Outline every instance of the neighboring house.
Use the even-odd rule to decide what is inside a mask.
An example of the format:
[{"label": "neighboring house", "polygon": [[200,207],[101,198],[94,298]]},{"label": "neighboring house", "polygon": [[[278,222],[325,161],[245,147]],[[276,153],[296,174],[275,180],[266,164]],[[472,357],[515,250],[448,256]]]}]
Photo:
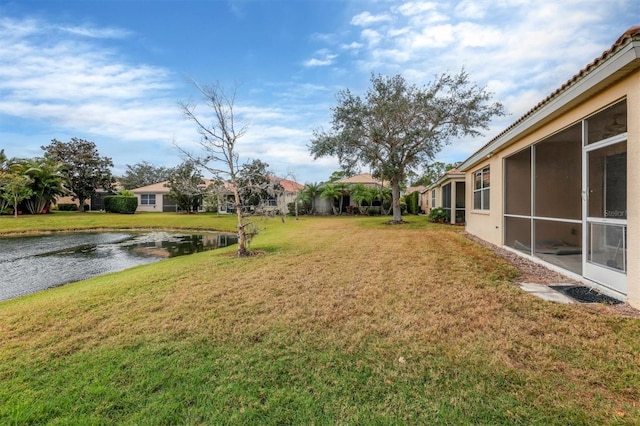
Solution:
[{"label": "neighboring house", "polygon": [[[107,191],[99,187],[96,192],[90,199],[86,199],[82,205],[87,206],[88,211],[102,211],[104,208],[104,197],[110,195],[115,195],[115,192],[111,191]],[[70,195],[68,196],[60,197],[56,197],[55,204],[75,204],[79,210],[81,205],[79,199],[74,199],[74,197]],[[121,187],[116,183],[116,190]]]},{"label": "neighboring house", "polygon": [[[362,173],[351,177],[343,178],[333,182],[328,182],[334,184],[343,184],[348,186],[352,185],[361,184],[367,187],[378,188],[386,186],[383,181],[381,181],[375,178],[369,173]],[[333,214],[333,210],[334,202],[336,207],[339,205],[339,200],[334,200],[317,196],[315,202],[315,211],[317,214],[324,215]],[[348,193],[342,196],[342,214],[352,210],[356,207],[356,203],[352,202],[351,197]]]},{"label": "neighboring house", "polygon": [[[162,182],[138,188],[132,190],[138,199],[138,207],[136,211],[141,212],[173,212],[180,211],[174,200],[169,197],[169,192],[168,181]],[[287,204],[294,201],[303,186],[291,180],[283,179],[279,181],[284,190],[284,194],[265,201],[264,212],[288,212]],[[235,213],[235,206],[232,188],[225,184],[225,188],[218,194],[218,204],[217,208],[220,213]],[[214,181],[207,179],[203,179],[203,186],[210,186]],[[199,207],[198,211],[205,211],[207,207],[206,202]]]},{"label": "neighboring house", "polygon": [[377,188],[385,186],[384,182],[375,178],[369,173],[362,173],[335,181],[334,183],[351,184],[362,184],[368,187],[375,187]]},{"label": "neighboring house", "polygon": [[640,27],[632,27],[606,51],[532,109],[475,153],[457,168],[466,175],[467,193],[466,231],[492,243],[509,248],[590,285],[640,308]]},{"label": "neighboring house", "polygon": [[294,181],[286,179],[280,179],[279,182],[282,187],[284,191],[281,196],[277,197],[276,203],[277,207],[283,214],[289,214],[288,204],[294,202],[297,198],[300,192],[305,186]]},{"label": "neighboring house", "polygon": [[465,224],[465,199],[466,195],[465,186],[465,174],[454,168],[448,171],[439,179],[428,187],[424,193],[429,199],[429,208],[427,212],[434,208],[442,208],[447,212],[450,223],[461,224]]},{"label": "neighboring house", "polygon": [[[173,199],[169,196],[170,188],[168,185],[169,181],[161,182],[141,187],[130,190],[138,199],[138,203],[137,212],[177,212],[181,210]],[[202,179],[201,187],[207,187],[214,182],[209,179]],[[202,212],[206,210],[206,202],[198,206],[198,211]]]},{"label": "neighboring house", "polygon": [[168,181],[161,182],[141,187],[131,190],[138,199],[138,206],[136,210],[138,212],[175,212],[179,210],[174,200],[169,197],[169,192]]}]

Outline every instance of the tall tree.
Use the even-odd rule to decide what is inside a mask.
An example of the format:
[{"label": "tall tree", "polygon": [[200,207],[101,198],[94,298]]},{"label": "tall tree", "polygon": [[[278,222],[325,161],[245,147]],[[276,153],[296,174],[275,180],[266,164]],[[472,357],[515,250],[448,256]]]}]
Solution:
[{"label": "tall tree", "polygon": [[169,187],[169,195],[183,211],[190,213],[197,210],[202,201],[206,191],[202,174],[194,162],[189,160],[176,167],[170,175],[166,186]]},{"label": "tall tree", "polygon": [[195,123],[196,129],[201,137],[199,144],[204,153],[203,155],[194,155],[183,149],[179,148],[184,154],[213,175],[215,180],[228,181],[234,197],[237,221],[238,245],[237,255],[242,258],[251,254],[248,248],[248,240],[251,236],[249,223],[245,223],[243,215],[240,191],[239,170],[240,166],[237,148],[238,140],[246,134],[248,126],[236,122],[235,108],[236,88],[229,94],[218,84],[212,86],[193,83],[214,115],[209,122],[204,121],[206,117],[196,114],[196,106],[182,101],[180,106],[185,117]]},{"label": "tall tree", "polygon": [[124,175],[117,180],[124,189],[133,189],[166,181],[167,181],[174,170],[174,168],[168,167],[156,166],[148,162],[144,161],[133,165],[126,165],[126,170]]},{"label": "tall tree", "polygon": [[69,180],[68,188],[74,199],[79,199],[81,212],[84,201],[91,198],[100,189],[107,191],[113,190],[114,181],[110,169],[113,165],[111,158],[107,157],[101,157],[94,142],[80,139],[74,137],[67,143],[53,139],[50,145],[41,147],[45,152],[64,164],[66,168],[66,174]]},{"label": "tall tree", "polygon": [[451,163],[437,162],[432,162],[424,167],[422,174],[419,178],[413,181],[411,186],[420,186],[418,185],[428,186],[435,182],[441,177],[448,171],[457,167],[462,163],[460,162]]},{"label": "tall tree", "polygon": [[430,162],[445,144],[449,144],[453,138],[481,135],[479,129],[488,129],[489,122],[494,116],[504,114],[502,104],[490,102],[492,94],[470,82],[468,74],[463,70],[458,75],[442,74],[426,87],[410,86],[402,76],[386,77],[372,75],[370,87],[364,97],[354,95],[348,89],[338,92],[338,105],[332,109],[332,128],[330,132],[315,130],[309,151],[317,158],[328,156],[336,156],[344,170],[355,170],[359,164],[369,166],[376,177],[390,181],[392,188],[393,223],[402,223],[400,200],[400,188],[407,171]]}]

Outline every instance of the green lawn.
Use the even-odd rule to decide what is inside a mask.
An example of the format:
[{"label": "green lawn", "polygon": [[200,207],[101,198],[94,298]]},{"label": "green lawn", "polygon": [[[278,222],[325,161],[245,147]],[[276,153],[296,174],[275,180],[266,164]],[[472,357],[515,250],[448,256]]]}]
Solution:
[{"label": "green lawn", "polygon": [[[640,424],[640,320],[599,313],[583,305],[559,305],[524,293],[511,282],[518,271],[458,233],[460,228],[429,224],[423,217],[409,217],[409,225],[384,226],[384,218],[304,218],[258,221],[261,230],[251,246],[262,254],[244,259],[234,258],[234,247],[175,258],[0,303],[0,424],[560,424]],[[125,215],[58,213],[52,215],[17,218],[0,217],[0,233],[58,229],[156,227],[231,230],[234,218],[207,215],[147,214]]]}]

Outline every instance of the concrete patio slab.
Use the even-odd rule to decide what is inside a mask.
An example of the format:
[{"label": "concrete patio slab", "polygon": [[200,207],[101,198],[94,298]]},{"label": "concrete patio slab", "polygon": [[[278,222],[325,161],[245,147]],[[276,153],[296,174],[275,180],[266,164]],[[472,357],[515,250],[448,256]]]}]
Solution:
[{"label": "concrete patio slab", "polygon": [[552,301],[566,304],[573,303],[577,302],[575,300],[549,287],[548,285],[531,283],[518,283],[519,287],[523,290],[544,300]]}]

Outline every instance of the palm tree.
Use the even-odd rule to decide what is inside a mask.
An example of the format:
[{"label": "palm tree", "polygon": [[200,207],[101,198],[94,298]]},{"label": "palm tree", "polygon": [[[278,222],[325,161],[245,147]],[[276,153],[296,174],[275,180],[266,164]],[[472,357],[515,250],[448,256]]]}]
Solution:
[{"label": "palm tree", "polygon": [[[392,193],[390,188],[384,187],[380,187],[375,190],[375,199],[379,200],[381,204],[381,210],[382,214],[386,215],[390,214],[392,205],[391,206],[392,197]],[[386,205],[386,210],[385,208]]]},{"label": "palm tree", "polygon": [[3,173],[0,177],[0,190],[1,188],[0,196],[9,202],[13,207],[13,214],[16,219],[18,216],[18,206],[20,202],[32,195],[32,191],[30,185],[33,181],[27,176],[16,173]]},{"label": "palm tree", "polygon": [[12,168],[21,175],[29,177],[31,181],[30,185],[32,192],[31,196],[25,200],[25,205],[31,214],[36,214],[41,212],[48,208],[55,200],[58,195],[63,195],[67,192],[63,184],[68,183],[68,179],[64,171],[65,165],[49,155],[45,155],[45,157],[32,159],[22,160],[16,163]]},{"label": "palm tree", "polygon": [[342,196],[341,192],[336,188],[336,184],[331,183],[327,183],[322,186],[322,190],[320,194],[320,198],[330,198],[332,201],[331,205],[334,215],[337,215],[338,213],[336,210],[335,201]]},{"label": "palm tree", "polygon": [[335,183],[334,185],[337,192],[338,192],[339,208],[339,214],[342,214],[344,197],[345,196],[350,194],[350,185],[349,185],[345,183]]},{"label": "palm tree", "polygon": [[376,197],[376,193],[373,188],[367,187],[363,184],[359,183],[352,186],[351,189],[351,194],[353,201],[357,203],[359,210],[360,214],[364,214],[365,210],[362,202],[366,202],[368,206],[372,206],[373,202]]},{"label": "palm tree", "polygon": [[300,195],[300,199],[310,204],[309,214],[313,214],[315,210],[315,201],[316,197],[320,195],[322,191],[322,185],[319,183],[309,183],[305,185],[305,187]]}]

